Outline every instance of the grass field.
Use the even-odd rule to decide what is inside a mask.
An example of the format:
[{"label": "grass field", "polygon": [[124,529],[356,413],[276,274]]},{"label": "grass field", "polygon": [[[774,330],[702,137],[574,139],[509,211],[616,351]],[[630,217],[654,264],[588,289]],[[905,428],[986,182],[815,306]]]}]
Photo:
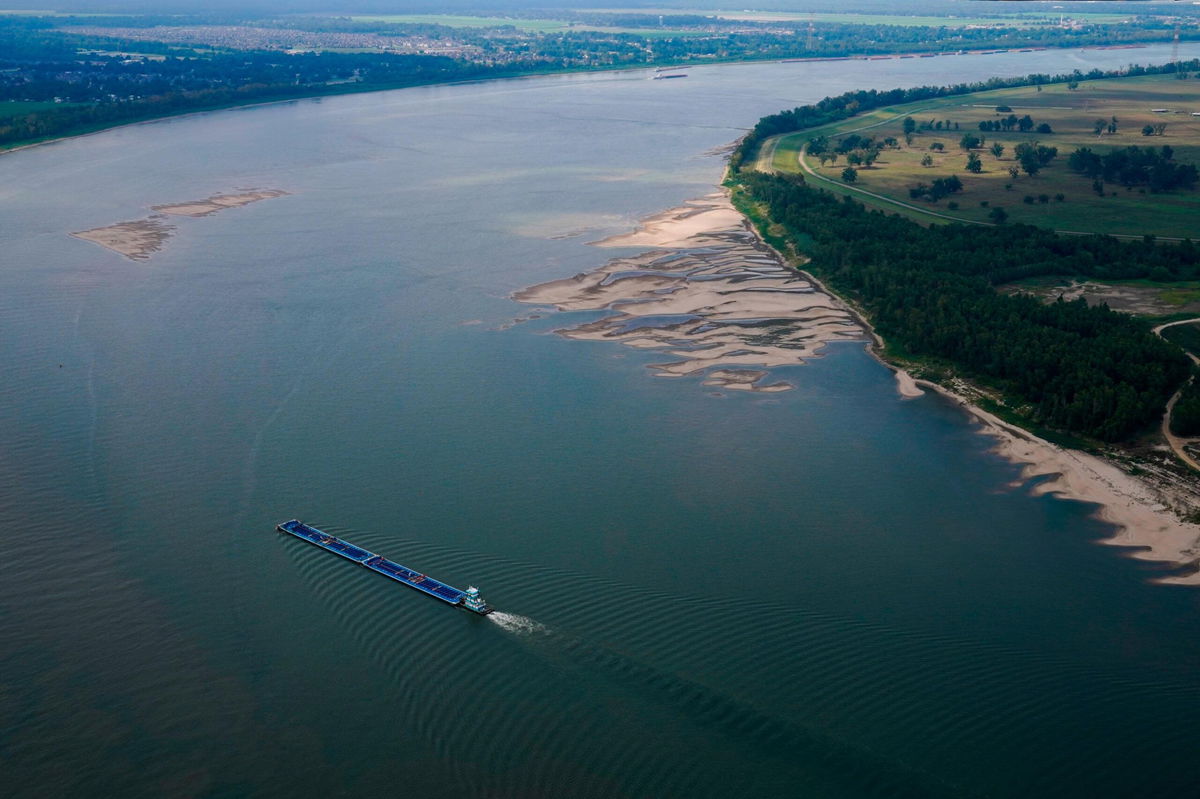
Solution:
[{"label": "grass field", "polygon": [[[805,161],[819,178],[814,183],[856,195],[865,202],[898,211],[927,222],[933,213],[985,223],[992,208],[1003,207],[1011,221],[1037,224],[1061,230],[1173,237],[1200,237],[1200,190],[1154,194],[1110,184],[1103,198],[1093,193],[1091,180],[1069,170],[1065,160],[1080,145],[1101,153],[1115,147],[1171,145],[1176,161],[1200,163],[1200,118],[1190,114],[1200,111],[1200,79],[1178,80],[1171,76],[1147,76],[1134,78],[1082,82],[1075,92],[1062,85],[1005,89],[881,109],[835,124],[782,137],[774,142],[770,166],[779,171],[800,172],[800,148],[815,135],[835,137],[857,131],[880,139],[893,136],[901,142],[900,150],[884,149],[873,167],[858,169],[858,181],[847,187],[839,180],[846,160],[822,168],[811,155]],[[999,160],[986,150],[978,151],[985,171],[975,176],[965,170],[966,154],[957,144],[965,131],[979,134],[978,122],[1008,116],[994,111],[997,106],[1008,105],[1017,116],[1030,115],[1036,124],[1048,123],[1055,133],[984,132],[987,146],[999,141],[1006,149]],[[1058,147],[1058,158],[1032,178],[1022,173],[1014,180],[1007,170],[1015,164],[1013,147],[1024,140]],[[909,187],[953,174],[960,176],[965,190],[938,203],[909,199]],[[933,119],[958,123],[959,130],[916,132],[910,146],[903,144],[902,120],[909,115],[918,122]],[[1115,116],[1119,120],[1117,134],[1097,136],[1092,123]],[[1165,135],[1146,137],[1140,132],[1144,125],[1167,122]],[[928,146],[937,140],[945,146],[944,152],[931,151]],[[926,153],[933,158],[932,167],[920,164]],[[1171,113],[1153,113],[1155,108],[1171,108]],[[869,196],[866,192],[890,198],[892,202]],[[1046,204],[1038,200],[1043,194],[1052,199]],[[920,210],[899,207],[896,203],[915,206]],[[1066,197],[1061,203],[1053,199],[1059,193]],[[1025,202],[1026,195],[1035,198],[1032,205]]]},{"label": "grass field", "polygon": [[521,30],[540,33],[557,33],[571,31],[592,31],[627,34],[652,37],[697,35],[701,32],[661,28],[605,27],[575,24],[563,20],[428,14],[410,14],[402,15],[353,16],[352,20],[404,24],[432,24],[462,28],[479,28],[511,26]]},{"label": "grass field", "polygon": [[22,101],[0,101],[0,119],[8,117],[31,113],[51,108],[62,107],[68,104],[57,103],[46,101],[36,101],[32,102]]}]

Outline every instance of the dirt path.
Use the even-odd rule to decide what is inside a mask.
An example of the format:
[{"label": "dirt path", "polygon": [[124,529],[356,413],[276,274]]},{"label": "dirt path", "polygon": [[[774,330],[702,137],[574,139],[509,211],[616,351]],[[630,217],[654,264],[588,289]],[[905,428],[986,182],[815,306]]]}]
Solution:
[{"label": "dirt path", "polygon": [[[1171,397],[1167,404],[1161,426],[1162,434],[1178,458],[1194,469],[1200,472],[1200,464],[1185,451],[1184,445],[1194,439],[1184,439],[1177,436],[1170,430],[1170,420],[1173,409],[1181,395],[1183,387]],[[1152,332],[1162,338],[1162,331],[1168,327],[1199,322],[1200,318],[1192,318],[1163,324],[1153,328]],[[1200,358],[1189,351],[1184,350],[1195,365],[1200,366]],[[1191,378],[1185,386],[1191,383]]]}]

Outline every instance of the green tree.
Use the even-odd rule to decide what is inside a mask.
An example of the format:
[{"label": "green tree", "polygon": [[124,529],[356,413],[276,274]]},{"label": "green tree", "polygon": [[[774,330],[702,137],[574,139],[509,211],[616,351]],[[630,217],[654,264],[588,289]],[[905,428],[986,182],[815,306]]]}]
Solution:
[{"label": "green tree", "polygon": [[847,183],[852,183],[856,182],[858,175],[857,170],[851,167],[846,167],[841,174],[842,180]]},{"label": "green tree", "polygon": [[926,153],[921,160],[921,165],[924,167],[931,167],[933,164],[933,159],[930,154]]},{"label": "green tree", "polygon": [[974,174],[978,174],[982,172],[982,162],[978,154],[974,152],[969,152],[966,164],[966,170]]},{"label": "green tree", "polygon": [[997,159],[1001,158],[1005,149],[1004,145],[999,142],[993,142],[990,148],[992,155]]},{"label": "green tree", "polygon": [[916,122],[910,117],[905,117],[902,124],[902,129],[905,134],[911,134],[915,132],[916,128]]},{"label": "green tree", "polygon": [[1008,218],[1008,214],[1002,207],[994,207],[989,212],[988,216],[991,221],[997,225],[1004,224]]}]

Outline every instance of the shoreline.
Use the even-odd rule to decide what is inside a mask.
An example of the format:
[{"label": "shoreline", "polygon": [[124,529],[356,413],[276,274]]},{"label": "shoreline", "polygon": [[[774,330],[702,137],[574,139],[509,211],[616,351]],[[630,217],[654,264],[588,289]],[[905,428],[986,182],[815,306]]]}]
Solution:
[{"label": "shoreline", "polygon": [[1200,586],[1200,525],[1183,521],[1173,508],[1185,503],[1181,494],[1190,493],[1193,500],[1200,499],[1200,493],[1176,491],[1132,475],[1111,459],[1058,446],[973,404],[970,399],[956,391],[932,381],[915,377],[902,366],[888,361],[883,354],[885,342],[862,312],[801,266],[794,265],[763,236],[754,220],[739,209],[748,228],[781,260],[833,298],[855,318],[867,334],[868,352],[895,376],[897,393],[906,400],[919,397],[927,390],[955,403],[978,425],[977,432],[996,441],[990,452],[1022,468],[1019,487],[1039,478],[1048,478],[1029,489],[1031,496],[1049,495],[1096,506],[1090,516],[1116,528],[1111,535],[1096,541],[1100,544],[1127,548],[1130,558],[1173,565],[1173,573],[1149,580],[1156,584]]},{"label": "shoreline", "polygon": [[[278,99],[224,104],[116,123],[91,130],[6,146],[0,144],[0,157],[27,149],[86,137],[124,128],[236,109],[248,109],[323,98],[386,92],[425,87],[469,85],[491,82],[582,74],[617,73],[671,68],[717,67],[763,64],[781,64],[892,60],[919,56],[915,51],[894,51],[886,53],[807,58],[785,57],[716,61],[651,63],[633,66],[617,66],[599,69],[575,68],[443,81],[425,82],[399,86],[355,89],[331,92],[317,92]],[[1080,51],[1118,49],[1138,49],[1170,43],[1170,38],[1127,45],[1111,46],[1095,45],[1075,46],[1057,45],[1033,46],[1033,51],[1064,50]],[[1009,50],[969,51],[962,53],[946,51],[937,54],[942,56],[1003,53],[1008,54],[1021,54],[1029,51],[1019,48]]]}]

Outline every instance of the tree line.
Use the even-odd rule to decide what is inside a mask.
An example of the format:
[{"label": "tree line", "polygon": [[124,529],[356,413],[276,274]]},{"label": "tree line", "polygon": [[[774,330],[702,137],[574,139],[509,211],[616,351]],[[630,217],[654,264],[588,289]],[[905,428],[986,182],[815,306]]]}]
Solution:
[{"label": "tree line", "polygon": [[1101,180],[1129,187],[1145,185],[1154,193],[1179,189],[1188,190],[1194,188],[1200,179],[1195,164],[1174,162],[1174,149],[1167,144],[1160,148],[1131,146],[1115,149],[1105,154],[1098,154],[1086,147],[1079,148],[1068,157],[1069,168],[1095,180]]},{"label": "tree line", "polygon": [[1030,296],[996,293],[995,284],[1034,274],[1078,274],[1097,277],[1147,277],[1153,272],[1195,275],[1200,268],[1200,251],[1193,244],[1157,245],[1152,242],[1124,242],[1104,236],[1068,237],[1031,226],[970,227],[956,224],[928,227],[807,186],[801,177],[746,172],[737,176],[741,185],[793,242],[804,241],[811,269],[835,289],[861,304],[882,336],[902,352],[947,362],[966,376],[1001,390],[1016,411],[1033,423],[1115,442],[1139,433],[1158,419],[1168,398],[1188,375],[1188,363],[1175,346],[1152,335],[1141,321],[1103,306],[1090,308],[1083,300],[1045,304]]},{"label": "tree line", "polygon": [[1169,74],[1200,69],[1200,58],[1190,61],[1151,67],[1134,66],[1125,70],[1105,71],[1096,68],[1085,74],[1077,70],[1073,73],[1057,75],[1035,74],[1017,78],[992,78],[985,81],[944,86],[924,86],[905,89],[852,91],[833,97],[827,97],[816,103],[778,112],[760,119],[749,133],[742,138],[730,157],[730,165],[735,171],[755,157],[762,142],[770,137],[833,123],[876,108],[996,89],[1102,79],[1154,74]]}]

